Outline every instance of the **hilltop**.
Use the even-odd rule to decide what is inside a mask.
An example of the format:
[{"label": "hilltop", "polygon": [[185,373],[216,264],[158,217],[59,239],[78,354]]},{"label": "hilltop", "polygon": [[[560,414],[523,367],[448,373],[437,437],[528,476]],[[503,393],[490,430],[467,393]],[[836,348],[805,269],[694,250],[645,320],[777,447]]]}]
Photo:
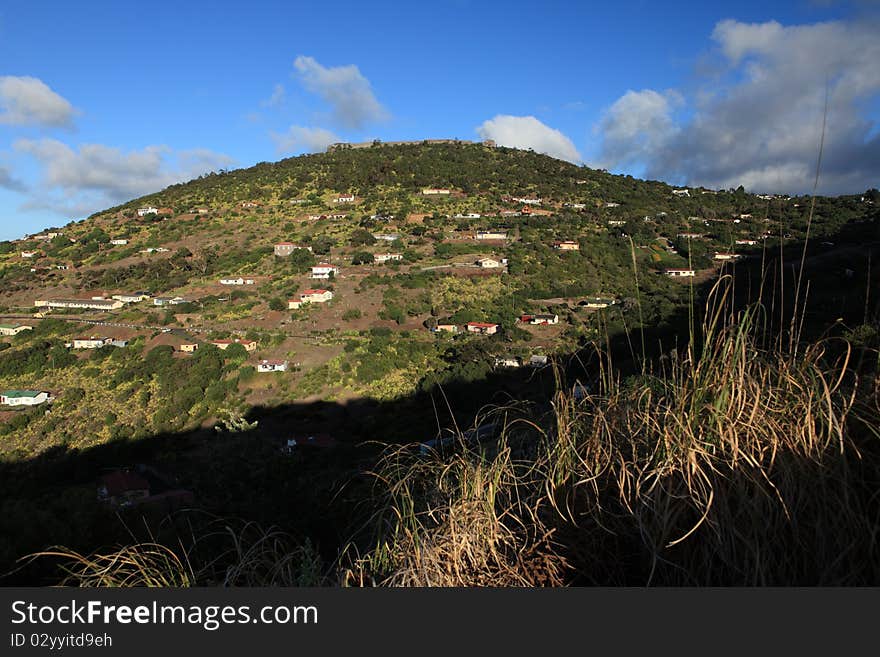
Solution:
[{"label": "hilltop", "polygon": [[[691,342],[713,280],[730,272],[743,282],[730,295],[753,295],[778,273],[786,294],[768,296],[773,314],[766,340],[787,325],[792,306],[791,263],[803,262],[813,308],[801,337],[808,340],[832,330],[873,341],[870,291],[878,270],[869,266],[878,241],[878,193],[817,199],[671,186],[574,165],[535,153],[483,144],[426,142],[345,148],[206,175],[22,240],[0,243],[0,322],[10,327],[0,346],[0,389],[49,393],[50,401],[2,411],[0,454],[9,467],[1,533],[23,537],[0,556],[0,563],[55,542],[90,548],[113,537],[106,527],[108,508],[93,501],[100,474],[146,463],[166,490],[185,489],[206,509],[280,525],[302,535],[321,536],[330,554],[367,491],[345,479],[374,466],[378,447],[366,441],[429,446],[471,424],[480,407],[518,398],[545,413],[561,381],[582,381],[585,390],[600,376],[595,349],[616,353],[615,370],[637,375],[640,362]],[[290,457],[288,440],[308,438],[325,448],[317,458]],[[41,513],[52,533],[22,533],[21,526]],[[265,501],[279,495],[298,497],[280,512]],[[12,474],[31,483],[11,489]],[[59,520],[77,517],[77,528]]]}]

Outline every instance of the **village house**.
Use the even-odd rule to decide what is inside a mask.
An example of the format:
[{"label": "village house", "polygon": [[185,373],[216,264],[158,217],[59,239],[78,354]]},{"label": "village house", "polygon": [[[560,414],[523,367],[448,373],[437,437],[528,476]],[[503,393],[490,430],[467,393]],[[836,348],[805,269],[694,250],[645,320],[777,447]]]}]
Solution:
[{"label": "village house", "polygon": [[483,216],[479,213],[472,212],[470,213],[459,213],[453,216],[454,219],[478,219]]},{"label": "village house", "polygon": [[243,346],[247,352],[252,352],[256,350],[257,344],[255,341],[239,339],[237,338],[233,340],[229,339],[213,340],[209,342],[221,350],[225,350],[230,346],[234,344],[239,344]]},{"label": "village house", "polygon": [[222,285],[232,286],[236,286],[251,285],[255,284],[255,279],[238,277],[239,278],[234,278],[220,279],[219,283]]},{"label": "village house", "polygon": [[150,253],[148,254],[157,253],[165,253],[171,251],[167,248],[163,247],[149,247],[138,252],[140,253]]},{"label": "village house", "polygon": [[117,299],[92,299],[88,300],[76,299],[49,299],[47,300],[35,300],[34,305],[37,307],[96,310],[105,311],[121,309],[125,305]]},{"label": "village house", "polygon": [[148,293],[141,291],[129,294],[125,293],[113,295],[111,298],[121,301],[124,303],[138,303],[150,298]]},{"label": "village house", "polygon": [[686,232],[687,233],[680,233],[677,235],[679,238],[696,240],[697,239],[701,239],[705,236],[703,234]]},{"label": "village house", "polygon": [[474,237],[478,240],[506,240],[508,236],[507,232],[493,231],[478,231]]},{"label": "village house", "polygon": [[[620,206],[620,204],[615,202],[605,202],[603,207],[606,208],[615,208]],[[581,204],[582,207],[585,207],[585,204]]]},{"label": "village house", "polygon": [[34,406],[49,401],[50,397],[49,393],[44,391],[26,390],[5,390],[0,393],[0,404],[11,406]]},{"label": "village house", "polygon": [[302,305],[312,303],[325,303],[333,298],[333,292],[325,289],[308,289],[300,293],[299,300],[288,300],[288,309],[299,309]]},{"label": "village house", "polygon": [[0,335],[5,336],[13,336],[24,331],[33,329],[33,327],[29,325],[9,324],[0,324]]},{"label": "village house", "polygon": [[472,322],[468,322],[466,325],[467,332],[472,333],[488,335],[492,335],[497,333],[499,325],[494,323]]},{"label": "village house", "polygon": [[199,348],[199,344],[194,342],[188,342],[186,343],[181,343],[179,346],[179,351],[185,353],[193,353]]},{"label": "village house", "polygon": [[127,245],[129,240],[120,238],[115,238],[117,239],[111,239],[109,243],[112,245]]},{"label": "village house", "polygon": [[735,260],[741,256],[733,253],[721,252],[716,252],[713,257],[714,260],[723,261]]},{"label": "village house", "polygon": [[421,190],[421,194],[426,196],[439,195],[451,195],[451,189],[439,188],[426,188]]},{"label": "village house", "polygon": [[262,206],[259,202],[251,201],[245,201],[240,204],[240,207],[244,209],[254,209]]},{"label": "village house", "polygon": [[689,191],[689,189],[672,189],[672,194],[676,196],[681,196],[681,197],[685,196],[689,197],[690,196]]},{"label": "village house", "polygon": [[514,356],[494,356],[494,367],[514,368],[518,368],[522,366],[522,361],[520,357]]},{"label": "village house", "polygon": [[379,264],[384,263],[390,261],[399,261],[403,260],[403,255],[398,253],[385,253],[381,254],[374,254],[374,262]]},{"label": "village house", "polygon": [[400,235],[395,233],[396,234],[372,234],[373,238],[380,241],[392,242],[398,240],[400,237]]},{"label": "village house", "polygon": [[287,372],[289,364],[287,360],[281,360],[265,359],[259,361],[257,367],[257,371],[262,373],[273,372]]},{"label": "village house", "polygon": [[183,304],[188,302],[185,298],[178,296],[173,297],[155,297],[153,300],[153,306],[163,306],[178,305]]},{"label": "village house", "polygon": [[579,306],[592,309],[599,309],[606,308],[617,303],[616,299],[610,298],[593,297],[582,300],[578,304]]},{"label": "village house", "polygon": [[511,199],[513,202],[520,203],[527,205],[539,205],[542,203],[542,199],[536,198],[530,198],[512,197]]},{"label": "village house", "polygon": [[450,323],[438,323],[431,331],[436,333],[443,332],[447,332],[455,334],[459,332],[459,328],[457,325]]},{"label": "village house", "polygon": [[115,339],[107,337],[103,338],[99,338],[94,336],[87,338],[75,338],[72,343],[72,349],[97,349],[105,346],[126,347],[128,346],[128,341],[121,339]]},{"label": "village house", "polygon": [[691,269],[666,269],[664,273],[666,276],[673,277],[694,277],[696,274],[695,270]]},{"label": "village house", "polygon": [[757,245],[757,240],[751,239],[737,239],[739,240],[735,240],[735,244],[738,245],[743,245],[752,246]]},{"label": "village house", "polygon": [[548,365],[548,356],[535,354],[530,356],[528,364],[531,367],[542,367]]},{"label": "village house", "polygon": [[522,323],[527,323],[533,325],[553,325],[558,324],[559,319],[557,314],[536,314],[534,315],[524,315],[520,316],[519,321]]},{"label": "village house", "polygon": [[155,207],[150,206],[137,209],[137,214],[139,217],[143,217],[149,214],[156,215],[160,211]]},{"label": "village house", "polygon": [[311,267],[311,279],[329,279],[331,275],[336,276],[339,274],[339,268],[329,263],[319,263]]},{"label": "village house", "polygon": [[579,243],[571,240],[564,241],[558,241],[554,243],[553,248],[558,250],[569,251],[579,251],[580,249]]},{"label": "village house", "polygon": [[285,257],[290,256],[295,251],[301,249],[305,249],[311,252],[313,248],[306,246],[300,246],[287,242],[274,244],[274,256]]},{"label": "village house", "polygon": [[627,221],[625,220],[608,220],[606,225],[613,226],[622,226],[626,225]]},{"label": "village house", "polygon": [[476,261],[476,265],[480,267],[485,269],[492,268],[497,268],[501,266],[501,263],[497,260],[490,258],[481,258]]},{"label": "village house", "polygon": [[21,251],[21,257],[27,259],[32,259],[38,256],[40,252],[36,251]]},{"label": "village house", "polygon": [[355,203],[355,197],[354,193],[349,195],[341,195],[334,200],[335,203]]}]

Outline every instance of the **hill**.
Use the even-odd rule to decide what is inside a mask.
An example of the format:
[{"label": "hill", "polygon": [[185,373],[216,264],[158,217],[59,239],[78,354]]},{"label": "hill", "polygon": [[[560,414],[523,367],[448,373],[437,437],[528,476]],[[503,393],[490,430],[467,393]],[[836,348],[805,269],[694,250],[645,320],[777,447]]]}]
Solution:
[{"label": "hill", "polygon": [[[19,241],[0,244],[0,322],[28,327],[0,342],[0,389],[51,392],[52,401],[32,407],[9,407],[0,426],[4,490],[0,530],[18,538],[0,557],[2,564],[55,542],[87,551],[119,539],[120,528],[106,523],[115,506],[94,501],[99,477],[136,468],[150,472],[151,498],[184,489],[201,509],[275,525],[319,543],[323,557],[333,560],[371,492],[365,473],[376,465],[380,443],[437,445],[472,424],[482,406],[518,399],[529,405],[512,414],[530,419],[548,411],[557,389],[578,380],[588,388],[608,373],[595,353],[611,354],[625,390],[648,390],[638,377],[653,358],[708,338],[697,334],[713,281],[730,273],[738,283],[729,293],[737,310],[761,299],[771,317],[755,346],[784,335],[808,342],[831,332],[872,348],[876,339],[876,267],[870,267],[879,240],[877,193],[837,198],[758,197],[740,190],[675,189],[665,184],[580,167],[538,154],[479,144],[429,143],[346,149],[214,173]],[[288,448],[325,433],[311,450]],[[124,505],[137,515],[150,505]]]}]

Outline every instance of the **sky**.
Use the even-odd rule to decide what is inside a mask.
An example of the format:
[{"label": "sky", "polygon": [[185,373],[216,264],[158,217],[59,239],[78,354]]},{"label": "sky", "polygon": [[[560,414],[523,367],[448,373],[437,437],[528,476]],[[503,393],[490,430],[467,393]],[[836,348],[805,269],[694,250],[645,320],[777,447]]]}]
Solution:
[{"label": "sky", "polygon": [[530,149],[579,164],[684,185],[728,188],[743,185],[752,192],[806,193],[812,188],[824,116],[825,134],[819,193],[859,193],[880,183],[880,0],[741,1],[727,4],[619,0],[615,2],[436,0],[432,2],[202,2],[151,2],[6,0],[0,6],[0,239],[10,239],[70,221],[201,174],[322,150],[331,142],[438,138],[493,139],[501,145]]}]

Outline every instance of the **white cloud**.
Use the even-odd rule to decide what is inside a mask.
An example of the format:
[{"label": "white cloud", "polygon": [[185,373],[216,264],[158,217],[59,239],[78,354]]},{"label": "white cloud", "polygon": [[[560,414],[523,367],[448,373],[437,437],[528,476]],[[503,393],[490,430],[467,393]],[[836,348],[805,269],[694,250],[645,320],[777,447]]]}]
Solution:
[{"label": "white cloud", "polygon": [[283,133],[269,133],[279,153],[284,153],[300,151],[309,152],[323,152],[330,144],[341,141],[337,135],[325,129],[317,127],[306,127],[293,125]]},{"label": "white cloud", "polygon": [[370,82],[362,75],[357,66],[324,67],[313,58],[306,56],[298,56],[294,62],[294,66],[302,83],[307,90],[318,95],[331,106],[334,120],[346,128],[361,129],[368,123],[387,119],[389,114],[376,98],[372,90]]},{"label": "white cloud", "polygon": [[261,107],[276,107],[283,102],[285,94],[285,87],[279,83],[274,86],[271,96],[260,103]]},{"label": "white cloud", "polygon": [[498,145],[524,149],[529,149],[568,161],[578,163],[583,159],[570,139],[561,132],[546,125],[533,116],[522,116],[498,115],[486,121],[475,129],[483,139],[493,139]]},{"label": "white cloud", "polygon": [[647,177],[724,189],[742,184],[753,191],[805,192],[811,189],[821,130],[826,84],[829,97],[824,156],[820,180],[820,193],[852,193],[875,185],[880,175],[880,138],[865,109],[880,96],[880,33],[877,23],[830,22],[786,27],[776,22],[750,24],[729,20],[719,22],[712,33],[720,58],[708,81],[687,100],[688,120],[675,121],[676,96],[647,90],[625,94],[606,112],[597,129],[601,136],[601,162],[609,168],[641,164]]},{"label": "white cloud", "polygon": [[21,126],[26,125],[35,125],[49,127],[72,127],[74,117],[77,112],[69,102],[40,80],[32,77],[0,76],[0,124]]},{"label": "white cloud", "polygon": [[15,178],[8,167],[0,165],[0,188],[12,191],[22,191],[26,188],[23,183]]},{"label": "white cloud", "polygon": [[150,146],[138,151],[123,152],[119,149],[99,144],[85,144],[75,149],[57,140],[45,138],[38,140],[20,139],[14,145],[16,150],[29,154],[42,166],[43,175],[27,207],[49,208],[62,214],[88,214],[142,195],[159,191],[169,185],[194,178],[201,174],[229,166],[234,161],[225,155],[202,149],[175,152],[165,146]]}]

